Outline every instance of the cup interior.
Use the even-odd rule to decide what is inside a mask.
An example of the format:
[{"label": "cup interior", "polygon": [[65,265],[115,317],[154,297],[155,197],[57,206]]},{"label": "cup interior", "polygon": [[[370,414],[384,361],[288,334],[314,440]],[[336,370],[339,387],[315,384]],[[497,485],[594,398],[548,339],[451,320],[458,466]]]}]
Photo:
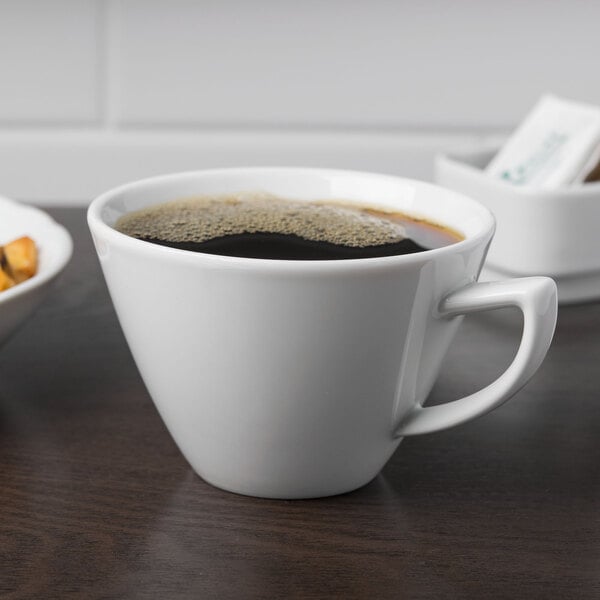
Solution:
[{"label": "cup interior", "polygon": [[381,174],[321,169],[273,167],[269,168],[251,168],[221,169],[183,173],[152,178],[132,183],[110,191],[97,198],[90,207],[89,216],[112,228],[119,217],[129,212],[167,201],[206,195],[218,195],[250,192],[267,193],[289,199],[306,201],[317,200],[332,200],[349,201],[401,212],[413,217],[451,228],[463,235],[466,240],[487,235],[494,229],[494,217],[484,206],[461,194],[430,184],[414,180]]}]

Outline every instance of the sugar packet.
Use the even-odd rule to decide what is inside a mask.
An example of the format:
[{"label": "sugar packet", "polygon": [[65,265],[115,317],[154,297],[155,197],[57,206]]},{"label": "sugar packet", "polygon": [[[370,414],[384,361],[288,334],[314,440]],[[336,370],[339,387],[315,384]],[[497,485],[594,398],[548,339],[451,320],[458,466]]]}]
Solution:
[{"label": "sugar packet", "polygon": [[484,170],[492,176],[514,185],[550,189],[578,182],[583,182],[597,161],[600,150],[600,108],[585,104],[562,99],[552,95],[545,95],[541,99]]}]

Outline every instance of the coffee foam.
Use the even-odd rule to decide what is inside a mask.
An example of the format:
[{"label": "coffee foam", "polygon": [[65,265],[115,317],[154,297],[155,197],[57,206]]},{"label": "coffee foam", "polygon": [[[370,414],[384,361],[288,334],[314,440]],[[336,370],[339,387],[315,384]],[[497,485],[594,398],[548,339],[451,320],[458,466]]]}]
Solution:
[{"label": "coffee foam", "polygon": [[305,202],[283,199],[265,194],[238,194],[236,195],[201,197],[174,201],[150,207],[124,215],[116,222],[116,229],[131,236],[142,239],[159,239],[169,242],[193,242],[200,243],[230,235],[249,233],[273,233],[298,236],[307,240],[359,248],[400,242],[407,237],[404,228],[400,223],[364,211],[361,207],[321,202]]}]

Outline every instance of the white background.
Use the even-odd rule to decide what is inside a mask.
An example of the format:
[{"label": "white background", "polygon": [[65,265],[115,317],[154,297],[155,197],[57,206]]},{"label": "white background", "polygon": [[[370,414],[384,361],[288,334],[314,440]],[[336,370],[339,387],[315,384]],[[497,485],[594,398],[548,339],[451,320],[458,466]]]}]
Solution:
[{"label": "white background", "polygon": [[97,193],[121,182],[158,173],[217,166],[261,164],[300,164],[344,167],[389,172],[430,180],[433,156],[440,151],[481,145],[506,136],[545,91],[600,105],[600,81],[597,62],[600,55],[600,1],[592,0],[419,0],[345,0],[203,0],[0,0],[0,193],[41,204],[86,203]]}]

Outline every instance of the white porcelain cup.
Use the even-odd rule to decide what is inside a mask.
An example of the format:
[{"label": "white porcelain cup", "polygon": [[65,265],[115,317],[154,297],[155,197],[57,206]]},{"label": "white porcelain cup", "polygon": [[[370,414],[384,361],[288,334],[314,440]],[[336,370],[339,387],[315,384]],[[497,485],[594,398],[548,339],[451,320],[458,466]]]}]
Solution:
[{"label": "white porcelain cup", "polygon": [[[465,196],[426,183],[379,174],[302,168],[245,168],[193,172],[154,178],[126,185],[101,195],[89,207],[88,220],[105,277],[125,336],[149,392],[179,448],[196,472],[211,484],[237,493],[272,498],[306,498],[344,493],[366,484],[379,473],[404,436],[434,432],[472,419],[500,405],[524,385],[540,365],[552,340],[557,310],[556,287],[550,278],[536,277],[476,284],[494,229],[494,218],[486,208]],[[400,211],[452,227],[465,235],[465,241],[415,254],[378,258],[324,261],[294,261],[236,258],[197,253],[160,246],[126,236],[112,228],[116,220],[125,213],[164,201],[197,195],[233,193],[243,191],[265,191],[282,197],[303,200],[343,199]],[[523,338],[512,364],[495,382],[469,396],[435,407],[423,407],[464,314],[516,305],[524,314]]]}]

